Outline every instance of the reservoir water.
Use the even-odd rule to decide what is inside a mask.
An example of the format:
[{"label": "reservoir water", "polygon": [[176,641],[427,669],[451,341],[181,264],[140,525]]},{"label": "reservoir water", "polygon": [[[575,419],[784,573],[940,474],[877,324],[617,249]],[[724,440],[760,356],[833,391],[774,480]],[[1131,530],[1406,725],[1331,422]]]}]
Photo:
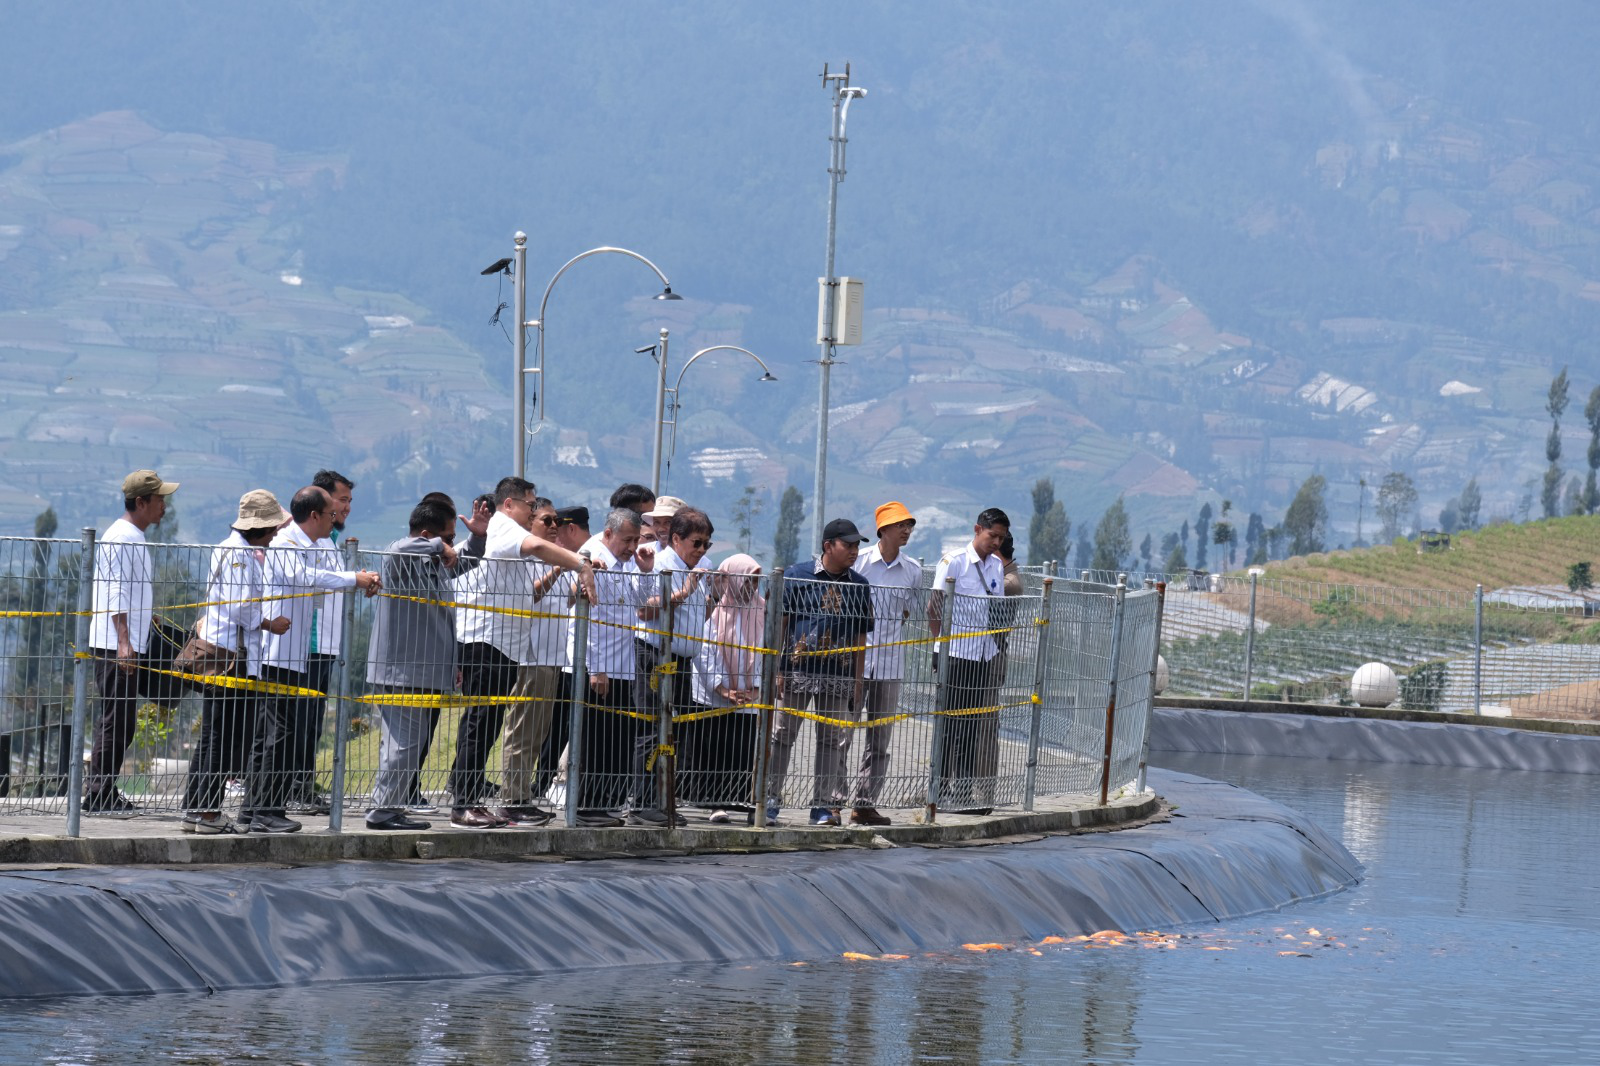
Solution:
[{"label": "reservoir water", "polygon": [[1600,977],[1600,918],[1595,909],[1600,828],[1590,776],[1258,757],[1165,755],[1162,765],[1235,783],[1303,811],[1344,842],[1367,867],[1363,883],[1323,901],[1237,921],[1052,942],[995,942],[975,928],[967,946],[905,958],[814,958],[732,965],[661,966],[526,977],[115,999],[80,999],[0,1006],[0,1061],[23,1063],[235,1062],[588,1063],[1279,1063],[1600,1064],[1593,990]]}]

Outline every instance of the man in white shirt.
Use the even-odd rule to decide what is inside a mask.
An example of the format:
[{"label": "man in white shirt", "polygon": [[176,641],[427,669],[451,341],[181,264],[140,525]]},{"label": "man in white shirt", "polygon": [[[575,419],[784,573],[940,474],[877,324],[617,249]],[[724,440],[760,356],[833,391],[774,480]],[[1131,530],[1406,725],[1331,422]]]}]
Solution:
[{"label": "man in white shirt", "polygon": [[999,718],[992,662],[999,652],[999,645],[991,633],[991,601],[1004,596],[1004,568],[997,549],[1010,531],[1009,517],[999,508],[987,508],[977,516],[972,540],[964,549],[944,555],[934,575],[927,616],[933,637],[941,636],[946,578],[955,578],[952,629],[945,650],[948,660],[943,702],[948,715],[943,720],[944,737],[937,769],[941,797],[956,813],[987,814],[992,812],[999,753]]},{"label": "man in white shirt", "polygon": [[[262,554],[278,529],[291,519],[270,491],[259,488],[243,495],[230,535],[212,552],[204,609],[196,630],[201,638],[235,655],[228,678],[258,678],[261,661],[263,631],[274,630],[281,634],[291,624],[287,616],[267,620],[264,615]],[[210,685],[204,688],[200,726],[186,782],[182,830],[204,834],[236,832],[235,824],[221,810],[226,780],[246,774],[256,727],[258,696],[247,689]]]},{"label": "man in white shirt", "polygon": [[[568,648],[566,618],[533,618],[529,627],[529,647],[519,666],[513,694],[520,702],[508,705],[502,751],[503,813],[520,824],[545,824],[553,815],[536,806],[534,788],[537,765],[556,710],[556,695]],[[577,590],[573,572],[542,564],[533,564],[531,609],[540,614],[562,613],[568,592]],[[542,539],[556,540],[557,513],[551,501],[540,496],[537,500],[531,532]]]},{"label": "man in white shirt", "polygon": [[626,505],[610,510],[602,532],[591,537],[580,549],[605,570],[595,575],[598,592],[590,616],[585,650],[587,679],[573,678],[573,685],[586,696],[581,743],[575,757],[569,751],[569,763],[575,762],[580,818],[587,814],[598,824],[605,812],[623,806],[631,772],[635,731],[632,720],[621,712],[632,710],[636,660],[631,629],[639,623],[631,597],[633,576],[627,569],[634,562],[641,531],[641,515]]},{"label": "man in white shirt", "polygon": [[180,485],[166,482],[153,470],[136,470],[121,482],[125,511],[97,541],[93,572],[93,613],[90,625],[90,645],[103,712],[96,723],[82,809],[88,812],[130,815],[138,809],[115,788],[137,722],[139,667],[148,647],[153,611],[153,568],[144,533],[166,515],[167,499]]},{"label": "man in white shirt", "polygon": [[[468,707],[462,714],[448,786],[453,795],[452,825],[462,828],[487,829],[504,827],[513,819],[487,808],[490,791],[485,770],[487,759],[501,730],[506,707],[501,700],[512,695],[520,666],[529,660],[531,618],[510,612],[531,611],[534,575],[529,556],[551,565],[576,570],[585,596],[594,594],[594,573],[590,564],[575,554],[531,533],[536,498],[533,484],[515,476],[503,478],[496,487],[496,510],[487,528],[483,561],[454,584],[457,602],[468,605],[457,609],[456,624],[462,695],[492,697],[495,701]],[[541,821],[530,815],[528,823]]]},{"label": "man in white shirt", "polygon": [[[636,719],[633,774],[627,823],[654,828],[672,825],[649,764],[659,741],[660,715],[670,717],[687,708],[692,661],[700,647],[707,615],[705,571],[698,568],[711,543],[713,528],[705,512],[663,496],[657,501],[657,549],[638,553],[639,572],[633,584],[633,604],[644,629],[635,634],[634,711],[659,720]],[[658,513],[669,500],[678,504],[669,519]],[[672,637],[669,647],[663,634],[670,620]],[[680,815],[675,824],[685,824]]]},{"label": "man in white shirt", "polygon": [[[291,523],[277,533],[263,563],[263,593],[267,600],[264,615],[288,620],[288,628],[282,633],[269,631],[264,640],[261,681],[306,690],[310,630],[316,592],[359,588],[370,597],[382,586],[377,572],[322,569],[326,559],[316,543],[330,534],[336,512],[330,496],[317,486],[307,486],[295,493],[290,506]],[[285,817],[292,781],[300,694],[268,693],[264,696],[240,820],[240,829],[250,832],[285,833],[299,831],[300,823]]]},{"label": "man in white shirt", "polygon": [[[290,753],[293,777],[291,781],[288,809],[291,813],[328,814],[328,796],[318,793],[315,783],[315,758],[323,735],[329,700],[322,697],[305,697],[298,706],[294,732],[296,746]],[[307,659],[307,687],[322,692],[329,691],[334,665],[341,652],[344,597],[342,593],[331,592],[314,599]],[[332,502],[333,526],[329,534],[317,541],[319,566],[338,570],[342,561],[336,545],[352,510],[354,482],[336,471],[324,469],[314,473],[311,484],[325,491]]]},{"label": "man in white shirt", "polygon": [[876,809],[890,764],[890,743],[893,725],[872,724],[897,713],[904,674],[905,647],[900,645],[905,622],[921,604],[922,566],[903,552],[915,525],[915,519],[901,501],[892,501],[877,508],[875,515],[879,543],[858,557],[853,569],[870,583],[875,625],[865,655],[863,689],[866,728],[863,732],[864,751],[851,798],[851,823],[863,825],[888,825],[891,820]]},{"label": "man in white shirt", "polygon": [[[534,797],[546,795],[556,776],[563,751],[568,745],[573,691],[570,663],[575,588],[564,581],[566,587],[558,599],[552,600],[548,595],[541,603],[541,609],[565,611],[566,619],[561,624],[560,669],[557,680],[557,690],[549,729],[539,753],[536,775],[531,791]],[[556,509],[556,543],[574,552],[580,551],[590,537],[588,508],[581,506],[569,506]]]}]

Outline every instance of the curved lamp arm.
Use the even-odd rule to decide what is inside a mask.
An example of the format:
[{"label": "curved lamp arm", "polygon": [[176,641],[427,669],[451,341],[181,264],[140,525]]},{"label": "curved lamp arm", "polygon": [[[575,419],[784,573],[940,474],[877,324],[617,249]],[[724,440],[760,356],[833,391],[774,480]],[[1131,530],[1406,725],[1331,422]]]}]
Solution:
[{"label": "curved lamp arm", "polygon": [[672,292],[670,281],[662,271],[648,258],[634,251],[620,247],[602,246],[583,252],[569,260],[558,269],[549,282],[540,301],[538,320],[523,325],[535,325],[538,335],[537,351],[532,372],[540,375],[540,386],[536,400],[535,427],[531,432],[537,432],[537,428],[544,420],[546,390],[543,386],[544,358],[545,354],[544,327],[547,303],[554,286],[568,269],[582,260],[596,255],[610,253],[621,254],[639,261],[653,271],[663,285],[663,291],[656,299],[676,300],[683,299]]},{"label": "curved lamp arm", "polygon": [[702,356],[716,351],[735,351],[745,354],[758,363],[764,372],[761,381],[774,381],[778,380],[771,372],[766,363],[752,351],[741,347],[730,345],[716,345],[698,350],[685,362],[671,390],[673,416],[672,421],[672,432],[667,453],[667,460],[669,464],[675,450],[679,388],[686,372],[693,363]]}]

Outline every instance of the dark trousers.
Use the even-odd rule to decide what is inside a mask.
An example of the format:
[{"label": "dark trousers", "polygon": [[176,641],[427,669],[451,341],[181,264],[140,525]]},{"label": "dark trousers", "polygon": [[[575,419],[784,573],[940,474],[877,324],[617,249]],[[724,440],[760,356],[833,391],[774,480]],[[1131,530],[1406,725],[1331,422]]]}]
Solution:
[{"label": "dark trousers", "polygon": [[[998,759],[998,711],[948,716],[942,719],[944,734],[938,767],[942,805],[969,803],[979,806],[992,806]],[[998,702],[992,661],[969,660],[951,656],[944,700],[947,711],[993,706]]]},{"label": "dark trousers", "polygon": [[[297,698],[295,706],[289,755],[292,776],[289,784],[292,795],[310,800],[315,792],[315,764],[326,717],[327,696]],[[308,657],[305,686],[327,694],[336,657],[312,652]]]},{"label": "dark trousers", "polygon": [[[506,704],[496,703],[465,708],[463,712],[456,740],[456,750],[448,784],[456,808],[480,806],[488,796],[486,762],[502,727]],[[503,697],[511,695],[518,674],[517,663],[486,642],[459,645],[463,697],[484,696]]]},{"label": "dark trousers", "polygon": [[[692,664],[689,658],[665,653],[641,640],[635,640],[636,670],[633,692],[635,710],[641,714],[672,716],[678,711],[678,693],[688,694]],[[664,798],[658,795],[657,781],[660,768],[646,769],[658,744],[660,722],[635,718],[630,720],[634,728],[632,782],[629,793],[633,806],[640,810],[664,806]],[[671,667],[657,674],[657,669],[668,662]]]},{"label": "dark trousers", "polygon": [[107,792],[113,789],[136,729],[139,698],[137,669],[125,672],[120,668],[113,652],[97,651],[94,661],[96,681],[100,695],[102,711],[94,729],[92,751],[85,781],[85,792],[90,795]]},{"label": "dark trousers", "polygon": [[628,792],[636,733],[635,720],[615,711],[633,709],[633,680],[610,677],[607,694],[603,697],[589,690],[587,694],[577,772],[579,794],[578,805],[581,809],[614,809],[622,805]]},{"label": "dark trousers", "polygon": [[[284,814],[291,787],[294,729],[300,697],[275,694],[262,694],[258,705],[257,730],[252,746],[241,817],[247,818],[255,814]],[[260,680],[268,683],[306,688],[307,674],[263,664]]]},{"label": "dark trousers", "polygon": [[[243,777],[249,768],[255,736],[258,697],[254,693],[230,688],[208,687],[203,692],[200,727],[186,783],[183,805],[185,810],[194,812],[217,811],[222,809],[226,782],[229,777]],[[233,676],[244,676],[241,668]]]},{"label": "dark trousers", "polygon": [[681,802],[710,807],[744,806],[752,804],[754,763],[758,716],[752,713],[735,712],[682,724],[677,727],[678,747],[684,754],[679,775]]},{"label": "dark trousers", "polygon": [[573,674],[564,670],[560,675],[555,700],[555,709],[551,719],[550,729],[542,746],[534,789],[534,797],[546,795],[557,773],[561,754],[566,747],[570,738],[571,710],[570,704],[573,687]]}]

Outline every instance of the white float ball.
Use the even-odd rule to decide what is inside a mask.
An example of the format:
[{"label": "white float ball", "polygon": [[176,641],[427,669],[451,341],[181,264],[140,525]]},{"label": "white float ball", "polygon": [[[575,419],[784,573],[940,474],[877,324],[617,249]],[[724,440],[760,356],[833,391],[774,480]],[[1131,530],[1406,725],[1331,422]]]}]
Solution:
[{"label": "white float ball", "polygon": [[1154,692],[1158,696],[1168,687],[1170,677],[1168,665],[1163,656],[1158,655],[1156,666]]},{"label": "white float ball", "polygon": [[1357,669],[1351,679],[1350,694],[1355,703],[1364,707],[1384,707],[1394,702],[1400,692],[1395,672],[1385,664],[1373,662],[1364,665]]}]

